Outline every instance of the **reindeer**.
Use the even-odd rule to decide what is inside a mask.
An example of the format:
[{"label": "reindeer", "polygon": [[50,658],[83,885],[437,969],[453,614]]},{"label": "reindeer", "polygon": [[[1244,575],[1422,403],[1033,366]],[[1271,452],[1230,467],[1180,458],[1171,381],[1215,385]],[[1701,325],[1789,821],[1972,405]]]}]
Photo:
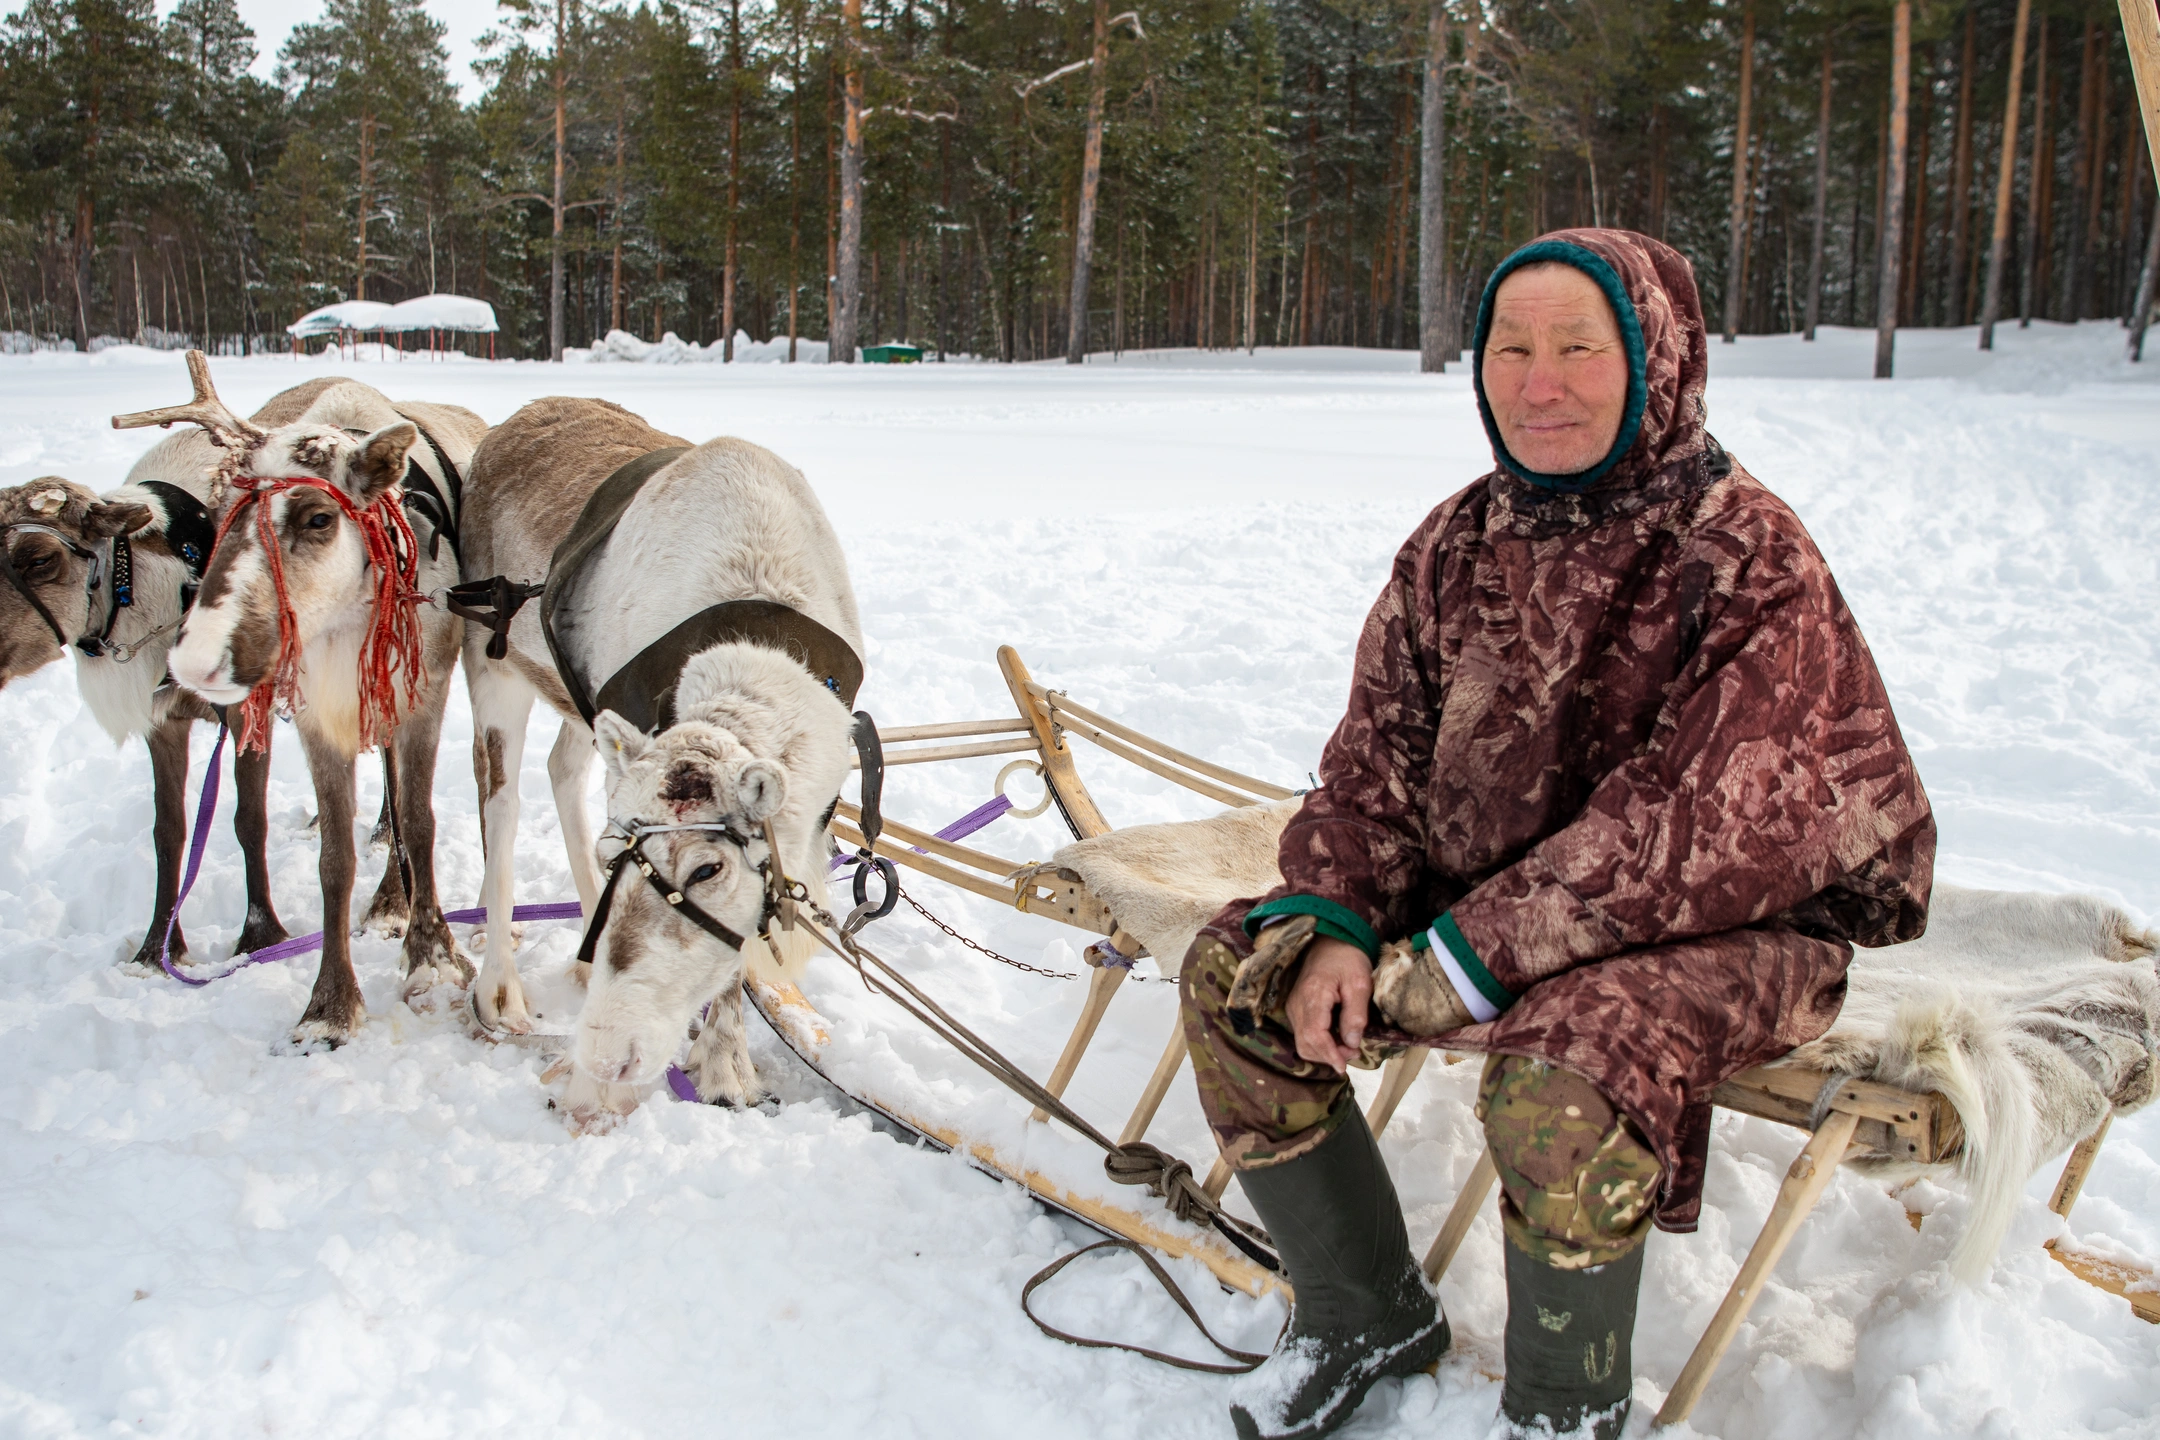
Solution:
[{"label": "reindeer", "polygon": [[[532,702],[543,697],[564,719],[547,764],[575,884],[588,919],[589,994],[578,1021],[570,1109],[582,1123],[629,1109],[638,1090],[660,1077],[700,1010],[708,1014],[687,1066],[701,1099],[748,1106],[761,1096],[741,1025],[745,953],[687,920],[625,866],[611,863],[606,915],[595,915],[601,862],[616,862],[627,840],[694,905],[742,937],[759,930],[765,870],[775,861],[819,897],[829,848],[824,829],[849,768],[854,722],[847,706],[860,675],[861,625],[839,542],[803,475],[766,449],[719,438],[693,448],[608,402],[550,397],[530,404],[492,431],[473,460],[465,530],[469,574],[547,579],[553,646],[534,605],[514,614],[492,659],[483,626],[468,627],[463,662],[472,699],[486,846],[483,898],[490,910],[485,960],[472,994],[480,1021],[517,1032],[531,1027],[508,927],[519,805],[516,781]],[[760,599],[785,626],[804,616],[853,674],[842,684],[813,643],[727,638],[686,655],[668,647],[690,618]],[[660,463],[575,575],[550,574],[551,560],[601,483],[641,457]],[[582,804],[594,741],[604,761],[609,833],[595,847]],[[637,709],[656,735],[606,705]]]},{"label": "reindeer", "polygon": [[[190,734],[195,721],[216,719],[208,705],[170,680],[165,661],[208,556],[210,488],[226,453],[192,428],[163,438],[135,462],[122,486],[102,497],[68,481],[50,477],[0,491],[0,532],[19,585],[0,589],[0,688],[70,652],[85,705],[117,744],[134,734],[144,738],[152,760],[156,881],[153,914],[141,945],[123,964],[138,970],[158,970],[169,916],[176,902],[186,833],[185,786]],[[248,905],[236,952],[250,952],[287,938],[272,904],[265,851],[268,747],[235,755],[236,831],[243,855]],[[354,383],[333,378],[308,380],[275,396],[251,418],[259,428],[286,425],[306,417],[328,392]],[[402,924],[405,903],[394,865],[369,914],[381,923]],[[189,953],[184,929],[173,922],[170,953],[177,962]]]},{"label": "reindeer", "polygon": [[239,707],[242,749],[264,744],[273,707],[293,713],[317,791],[324,942],[314,993],[290,1040],[300,1050],[339,1045],[357,1035],[366,1013],[350,956],[348,928],[354,873],[354,759],[360,750],[384,743],[409,907],[402,958],[403,997],[411,1004],[440,984],[464,985],[472,974],[444,923],[434,883],[432,785],[443,708],[464,622],[429,600],[458,580],[458,487],[448,470],[464,470],[487,427],[473,412],[443,404],[392,405],[369,387],[346,384],[325,391],[297,421],[268,427],[238,419],[219,401],[201,352],[189,352],[194,397],[188,404],[114,418],[116,428],[192,421],[225,453],[218,473],[223,515],[198,596],[167,659],[176,681],[214,704]]}]

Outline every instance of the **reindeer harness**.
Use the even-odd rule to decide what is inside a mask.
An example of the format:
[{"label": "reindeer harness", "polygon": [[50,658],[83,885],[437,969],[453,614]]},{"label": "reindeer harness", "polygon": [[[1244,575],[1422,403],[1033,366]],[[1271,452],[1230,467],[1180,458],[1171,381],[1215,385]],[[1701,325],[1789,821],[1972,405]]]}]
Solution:
[{"label": "reindeer harness", "polygon": [[[146,644],[179,624],[177,619],[129,643],[116,643],[111,638],[121,610],[133,607],[133,544],[127,532],[111,536],[109,566],[104,556],[54,526],[26,521],[0,528],[0,574],[38,613],[63,648],[71,644],[85,656],[129,664]],[[89,565],[84,587],[93,612],[100,589],[110,582],[105,619],[98,631],[70,641],[43,600],[16,567],[4,541],[15,533],[45,533]],[[174,554],[187,568],[190,578],[181,586],[180,607],[183,616],[191,605],[213,541],[208,513],[200,501],[181,488],[162,481],[141,482],[163,503],[167,512],[165,534]]]}]

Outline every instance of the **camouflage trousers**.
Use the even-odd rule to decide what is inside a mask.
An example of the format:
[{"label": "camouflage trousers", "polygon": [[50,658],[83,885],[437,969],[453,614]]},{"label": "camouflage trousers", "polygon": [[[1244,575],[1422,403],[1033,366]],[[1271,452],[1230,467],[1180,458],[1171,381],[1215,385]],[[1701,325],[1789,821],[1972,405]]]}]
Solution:
[{"label": "camouflage trousers", "polygon": [[[1634,1125],[1583,1077],[1527,1056],[1495,1055],[1486,1059],[1476,1110],[1499,1174],[1501,1215],[1506,1235],[1519,1249],[1559,1269],[1587,1268],[1617,1260],[1644,1242],[1652,1222],[1661,1174],[1661,1163]],[[1227,946],[1203,933],[1187,956],[1180,978],[1183,1022],[1203,1108],[1223,1155],[1235,1170],[1255,1169],[1297,1158],[1313,1150],[1347,1119],[1356,1101],[1347,1077],[1298,1055],[1288,1018],[1279,1011],[1269,1014],[1248,1034],[1239,1034],[1228,1018],[1227,998],[1240,960]],[[1368,1040],[1357,1064],[1374,1069],[1403,1048]]]}]

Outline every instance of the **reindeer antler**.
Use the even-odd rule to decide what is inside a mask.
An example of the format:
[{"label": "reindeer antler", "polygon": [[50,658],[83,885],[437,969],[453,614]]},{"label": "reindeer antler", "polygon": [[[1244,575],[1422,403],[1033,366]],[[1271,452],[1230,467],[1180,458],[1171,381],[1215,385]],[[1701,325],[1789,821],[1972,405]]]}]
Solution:
[{"label": "reindeer antler", "polygon": [[155,425],[168,427],[175,422],[189,422],[201,426],[215,442],[235,448],[246,448],[246,444],[266,438],[267,432],[230,411],[218,397],[211,379],[207,356],[199,350],[189,350],[186,359],[194,394],[187,404],[111,417],[114,429],[137,428]]}]

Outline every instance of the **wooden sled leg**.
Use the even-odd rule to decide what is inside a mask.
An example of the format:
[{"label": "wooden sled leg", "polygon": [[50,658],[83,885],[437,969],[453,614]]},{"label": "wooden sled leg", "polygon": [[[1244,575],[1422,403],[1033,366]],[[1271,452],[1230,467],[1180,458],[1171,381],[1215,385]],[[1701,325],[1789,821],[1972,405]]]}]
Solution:
[{"label": "wooden sled leg", "polygon": [[1422,1269],[1427,1281],[1436,1284],[1446,1272],[1476,1216],[1497,1180],[1497,1169],[1489,1150],[1481,1150],[1472,1172],[1466,1179],[1450,1212],[1424,1258]]},{"label": "wooden sled leg", "polygon": [[2112,1123],[2111,1113],[2093,1134],[2073,1147],[2048,1205],[2053,1212],[2067,1219],[2078,1199]]},{"label": "wooden sled leg", "polygon": [[[1129,975],[1128,967],[1096,966],[1090,971],[1088,991],[1078,1020],[1045,1086],[1052,1094],[1061,1098],[1085,1051],[1097,1030],[1117,989]],[[1037,1108],[1030,1117],[1037,1122],[1048,1121],[1047,1113]]]},{"label": "wooden sled leg", "polygon": [[1376,1138],[1382,1134],[1404,1096],[1419,1074],[1431,1050],[1426,1046],[1415,1046],[1387,1062],[1383,1068],[1382,1084],[1367,1112],[1368,1125]]},{"label": "wooden sled leg", "polygon": [[1828,1187],[1859,1123],[1860,1116],[1846,1111],[1831,1111],[1789,1168],[1770,1215],[1712,1321],[1698,1343],[1657,1416],[1658,1425],[1677,1424],[1689,1415],[1766,1282],[1797,1230]]},{"label": "wooden sled leg", "polygon": [[1143,1138],[1188,1054],[1181,1014],[1173,1020],[1173,1028],[1163,1053],[1123,1131],[1119,1137],[1119,1144],[1131,1144]]}]

